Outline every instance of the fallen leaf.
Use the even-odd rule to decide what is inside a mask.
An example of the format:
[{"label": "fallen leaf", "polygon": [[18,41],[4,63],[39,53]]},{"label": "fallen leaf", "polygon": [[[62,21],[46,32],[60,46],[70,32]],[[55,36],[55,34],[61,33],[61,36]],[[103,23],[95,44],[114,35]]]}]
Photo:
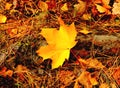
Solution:
[{"label": "fallen leaf", "polygon": [[[100,87],[98,88],[110,88],[110,86],[108,84],[104,83],[100,84]],[[113,88],[114,88],[114,87],[113,86]]]},{"label": "fallen leaf", "polygon": [[112,14],[120,14],[120,2],[117,3],[116,1],[113,5]]},{"label": "fallen leaf", "polygon": [[110,9],[112,7],[109,5],[110,1],[111,0],[102,0],[103,6],[104,7],[108,9]]},{"label": "fallen leaf", "polygon": [[99,13],[103,13],[110,14],[111,13],[109,9],[112,7],[106,5],[102,5],[104,6],[97,4],[95,4],[96,8],[97,9]]},{"label": "fallen leaf", "polygon": [[108,10],[107,9],[100,5],[96,4],[95,5],[97,9],[100,13],[104,13]]},{"label": "fallen leaf", "polygon": [[4,15],[0,14],[0,23],[5,23],[7,19],[8,18]]},{"label": "fallen leaf", "polygon": [[12,77],[13,73],[13,71],[8,69],[5,67],[3,67],[0,71],[0,76],[2,76],[6,77],[7,76]]},{"label": "fallen leaf", "polygon": [[62,70],[58,72],[58,77],[60,81],[61,81],[63,85],[68,85],[69,84],[74,80],[75,76],[72,71],[66,70]]},{"label": "fallen leaf", "polygon": [[74,14],[76,15],[77,14],[81,15],[85,12],[86,8],[87,2],[80,0],[78,0],[79,3],[74,5]]},{"label": "fallen leaf", "polygon": [[61,8],[62,11],[68,11],[67,3],[65,3]]},{"label": "fallen leaf", "polygon": [[89,14],[83,14],[82,19],[85,20],[90,20],[91,19],[91,15]]},{"label": "fallen leaf", "polygon": [[91,33],[93,31],[89,31],[87,27],[80,27],[83,29],[79,31],[81,33],[86,35],[87,34]]},{"label": "fallen leaf", "polygon": [[87,67],[99,69],[102,69],[106,66],[103,66],[101,62],[100,63],[97,59],[93,58],[95,59],[90,58],[86,60],[85,60],[81,58],[78,59],[81,64],[85,67]]},{"label": "fallen leaf", "polygon": [[83,86],[84,84],[84,88],[92,88],[93,85],[97,85],[98,83],[96,77],[92,77],[90,73],[86,71],[83,71],[79,77],[77,79],[75,83],[74,88],[80,88],[78,86],[80,82]]},{"label": "fallen leaf", "polygon": [[7,10],[9,10],[11,8],[12,4],[8,3],[6,3],[5,8]]},{"label": "fallen leaf", "polygon": [[50,58],[52,59],[52,68],[56,68],[62,65],[66,58],[67,59],[69,58],[70,50],[71,48],[75,46],[77,42],[75,40],[77,33],[75,29],[75,26],[73,22],[70,26],[69,24],[69,26],[65,25],[61,18],[58,18],[59,24],[60,22],[60,27],[58,31],[56,28],[42,28],[42,30],[40,34],[44,37],[45,37],[46,40],[48,44],[47,46],[43,46],[39,48],[41,49],[37,50],[38,55],[43,57],[43,60]]}]

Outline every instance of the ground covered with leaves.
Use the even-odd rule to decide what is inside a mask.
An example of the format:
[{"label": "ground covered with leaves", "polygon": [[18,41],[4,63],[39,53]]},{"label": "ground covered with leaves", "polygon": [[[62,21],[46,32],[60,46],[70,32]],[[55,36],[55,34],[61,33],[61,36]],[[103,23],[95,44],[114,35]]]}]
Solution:
[{"label": "ground covered with leaves", "polygon": [[[0,0],[0,88],[119,88],[120,86],[120,11],[120,0],[113,1],[115,0]],[[47,32],[43,32],[43,28],[47,30]],[[47,46],[49,48],[44,48]]]}]

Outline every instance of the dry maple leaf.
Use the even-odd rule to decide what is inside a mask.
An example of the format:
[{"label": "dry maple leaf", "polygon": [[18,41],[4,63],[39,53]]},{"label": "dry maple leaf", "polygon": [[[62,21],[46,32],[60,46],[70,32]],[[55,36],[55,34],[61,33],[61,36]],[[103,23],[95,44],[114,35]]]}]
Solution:
[{"label": "dry maple leaf", "polygon": [[60,27],[58,31],[56,28],[43,28],[40,34],[44,37],[45,37],[46,40],[48,44],[47,46],[43,46],[39,48],[41,49],[37,50],[38,55],[43,57],[43,60],[50,58],[52,59],[52,68],[56,68],[62,65],[66,58],[67,59],[69,58],[70,50],[71,48],[75,46],[77,42],[75,40],[77,33],[76,29],[75,31],[75,26],[73,22],[70,26],[69,24],[69,26],[65,25],[61,18],[58,18],[59,24],[60,22]]}]

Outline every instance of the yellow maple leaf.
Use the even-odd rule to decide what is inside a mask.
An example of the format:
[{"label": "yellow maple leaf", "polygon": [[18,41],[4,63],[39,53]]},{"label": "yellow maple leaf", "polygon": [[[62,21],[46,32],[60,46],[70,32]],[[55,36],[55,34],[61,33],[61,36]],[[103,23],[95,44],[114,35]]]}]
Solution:
[{"label": "yellow maple leaf", "polygon": [[61,18],[58,18],[59,24],[60,22],[60,27],[58,31],[56,28],[43,28],[40,34],[44,37],[45,37],[46,41],[47,41],[48,45],[40,47],[41,48],[37,50],[38,55],[43,57],[43,60],[50,58],[52,59],[52,67],[53,69],[58,67],[62,65],[66,58],[67,59],[69,58],[70,50],[71,48],[75,46],[77,42],[75,40],[77,33],[76,29],[75,31],[75,26],[73,22],[70,26],[69,24],[69,26],[64,24],[64,23]]}]

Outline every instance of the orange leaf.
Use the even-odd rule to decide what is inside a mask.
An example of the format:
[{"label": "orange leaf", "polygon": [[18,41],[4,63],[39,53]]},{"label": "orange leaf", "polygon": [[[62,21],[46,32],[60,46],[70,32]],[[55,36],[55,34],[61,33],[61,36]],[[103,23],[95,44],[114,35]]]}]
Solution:
[{"label": "orange leaf", "polygon": [[12,4],[8,3],[6,3],[5,8],[7,10],[9,10],[11,8]]},{"label": "orange leaf", "polygon": [[8,69],[8,71],[6,67],[3,67],[0,71],[0,75],[5,76],[3,77],[9,76],[10,78],[13,74],[13,71]]},{"label": "orange leaf", "polygon": [[41,49],[37,50],[38,55],[43,57],[44,60],[50,58],[52,59],[52,68],[56,68],[62,65],[66,58],[67,59],[69,58],[70,50],[73,46],[75,46],[77,42],[75,40],[77,33],[75,29],[74,23],[73,23],[70,25],[69,26],[65,25],[61,18],[58,18],[59,24],[60,22],[60,27],[58,31],[56,28],[43,28],[40,34],[43,35],[43,38],[44,36],[48,44],[47,46],[43,46],[39,48]]}]

